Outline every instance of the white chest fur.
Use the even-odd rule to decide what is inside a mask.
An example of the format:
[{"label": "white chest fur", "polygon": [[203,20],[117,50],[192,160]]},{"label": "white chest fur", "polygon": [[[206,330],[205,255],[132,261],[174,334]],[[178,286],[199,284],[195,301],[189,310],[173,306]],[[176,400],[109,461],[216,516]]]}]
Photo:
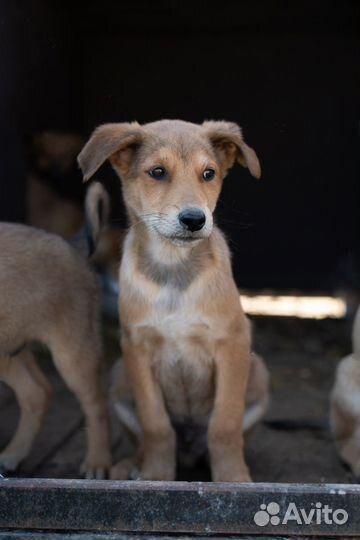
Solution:
[{"label": "white chest fur", "polygon": [[206,421],[212,406],[213,394],[213,371],[214,341],[209,322],[201,311],[197,308],[192,296],[174,289],[163,287],[154,301],[148,316],[140,323],[139,327],[145,327],[152,330],[162,338],[153,354],[153,369],[161,385],[167,408],[174,418],[179,420],[190,417],[201,423]]}]

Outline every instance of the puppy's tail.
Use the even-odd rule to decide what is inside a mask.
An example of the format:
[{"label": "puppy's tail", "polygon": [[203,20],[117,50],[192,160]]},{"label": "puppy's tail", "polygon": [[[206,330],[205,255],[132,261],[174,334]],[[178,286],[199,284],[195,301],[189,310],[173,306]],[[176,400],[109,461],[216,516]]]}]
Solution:
[{"label": "puppy's tail", "polygon": [[90,256],[94,253],[101,231],[105,228],[109,221],[110,211],[110,200],[107,192],[100,182],[93,182],[88,189],[85,200],[85,231],[88,243],[89,255]]},{"label": "puppy's tail", "polygon": [[352,340],[353,342],[353,353],[357,360],[360,361],[360,307],[359,307],[356,314],[353,326]]}]

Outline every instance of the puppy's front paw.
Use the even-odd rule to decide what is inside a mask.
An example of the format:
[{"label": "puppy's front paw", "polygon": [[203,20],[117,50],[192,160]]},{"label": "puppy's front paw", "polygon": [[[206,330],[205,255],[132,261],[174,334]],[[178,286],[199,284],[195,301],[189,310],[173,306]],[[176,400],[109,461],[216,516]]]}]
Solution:
[{"label": "puppy's front paw", "polygon": [[105,479],[109,477],[111,462],[110,457],[107,456],[102,459],[91,459],[87,458],[83,463],[80,468],[80,474],[86,478],[84,479]]},{"label": "puppy's front paw", "polygon": [[110,471],[110,479],[115,480],[133,480],[139,478],[139,470],[138,461],[134,458],[124,458],[112,467]]},{"label": "puppy's front paw", "polygon": [[228,463],[225,462],[218,466],[212,469],[212,480],[215,482],[226,482],[243,483],[252,482],[252,480],[247,467],[245,464],[239,465],[237,464],[232,466]]},{"label": "puppy's front paw", "polygon": [[152,432],[145,434],[143,446],[143,456],[139,479],[144,480],[171,481],[175,480],[176,470],[176,436],[174,431],[171,427],[170,429],[157,432]]},{"label": "puppy's front paw", "polygon": [[212,481],[217,482],[221,482],[240,483],[251,483],[252,481],[251,476],[248,474],[236,474],[234,475],[228,474],[224,475],[213,475]]},{"label": "puppy's front paw", "polygon": [[252,481],[252,479],[248,471],[243,473],[240,473],[236,475],[232,476],[230,476],[230,479],[224,480],[222,481],[229,482],[249,483],[253,482]]},{"label": "puppy's front paw", "polygon": [[100,466],[96,467],[90,466],[89,465],[84,463],[80,468],[80,474],[86,479],[95,479],[100,480],[108,478],[109,471],[109,467]]},{"label": "puppy's front paw", "polygon": [[174,481],[176,473],[175,467],[175,463],[172,462],[172,460],[166,461],[160,461],[144,464],[140,471],[139,478],[141,480],[168,481]]}]

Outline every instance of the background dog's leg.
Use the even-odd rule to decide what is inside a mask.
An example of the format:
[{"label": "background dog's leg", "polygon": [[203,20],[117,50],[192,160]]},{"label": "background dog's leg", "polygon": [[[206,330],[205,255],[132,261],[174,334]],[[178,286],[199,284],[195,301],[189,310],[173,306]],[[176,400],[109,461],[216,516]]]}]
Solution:
[{"label": "background dog's leg", "polygon": [[9,385],[14,391],[20,407],[20,419],[15,433],[12,439],[5,449],[0,454],[0,464],[6,469],[10,471],[14,471],[20,463],[29,453],[36,435],[39,431],[48,406],[51,394],[51,388],[45,377],[38,367],[35,359],[30,349],[26,348],[14,357],[1,359],[0,364],[0,379]]},{"label": "background dog's leg", "polygon": [[212,475],[213,481],[232,482],[243,482],[250,481],[249,473],[244,460],[243,445],[243,422],[246,390],[250,360],[250,352],[248,340],[245,336],[243,339],[239,338],[222,344],[217,349],[215,360],[215,402],[209,425],[209,431],[208,436]]},{"label": "background dog's leg", "polygon": [[176,439],[174,430],[171,425],[169,417],[165,408],[162,392],[159,384],[154,375],[151,364],[151,359],[145,348],[135,348],[123,345],[124,357],[134,392],[137,409],[143,429],[143,452],[140,478],[145,480],[174,480],[176,472]]},{"label": "background dog's leg", "polygon": [[336,400],[334,396],[331,396],[330,407],[330,422],[331,430],[337,442],[342,442],[347,439],[353,436],[355,431],[357,422],[353,415],[346,411],[345,411],[343,406]]},{"label": "background dog's leg", "polygon": [[332,396],[330,407],[330,424],[333,435],[340,454],[343,460],[349,465],[356,476],[360,476],[360,420],[353,415],[355,411],[352,411],[352,414],[344,410],[343,406],[336,400],[335,396]]},{"label": "background dog's leg", "polygon": [[[111,464],[109,429],[108,411],[103,391],[101,387],[99,372],[99,365],[96,346],[88,340],[81,343],[70,341],[67,335],[67,339],[58,337],[51,342],[50,349],[53,355],[53,359],[60,373],[69,387],[79,399],[86,418],[88,445],[86,457],[82,469],[85,474],[86,478],[96,478],[100,479],[105,477]],[[77,332],[75,327],[72,332]]]}]

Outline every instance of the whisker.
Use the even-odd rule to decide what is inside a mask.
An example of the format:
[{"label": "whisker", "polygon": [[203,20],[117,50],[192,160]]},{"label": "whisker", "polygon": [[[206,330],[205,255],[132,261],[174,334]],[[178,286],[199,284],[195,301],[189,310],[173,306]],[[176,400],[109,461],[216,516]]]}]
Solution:
[{"label": "whisker", "polygon": [[166,216],[169,214],[162,212],[152,212],[154,213],[140,214],[140,217],[155,216],[159,217],[160,216]]}]

